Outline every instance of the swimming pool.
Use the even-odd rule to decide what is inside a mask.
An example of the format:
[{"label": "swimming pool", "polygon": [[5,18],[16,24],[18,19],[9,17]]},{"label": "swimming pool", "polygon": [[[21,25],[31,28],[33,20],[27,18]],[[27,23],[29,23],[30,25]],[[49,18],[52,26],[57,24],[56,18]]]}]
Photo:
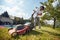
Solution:
[{"label": "swimming pool", "polygon": [[10,26],[12,25],[5,25],[3,26],[9,28],[13,28],[17,25]]}]

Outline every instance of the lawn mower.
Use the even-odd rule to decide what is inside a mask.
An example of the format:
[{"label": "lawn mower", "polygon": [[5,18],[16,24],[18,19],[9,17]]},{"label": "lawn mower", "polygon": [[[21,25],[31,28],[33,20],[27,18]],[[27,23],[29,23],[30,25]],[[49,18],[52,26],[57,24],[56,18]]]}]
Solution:
[{"label": "lawn mower", "polygon": [[30,32],[34,27],[33,23],[29,22],[26,23],[22,25],[22,24],[17,25],[13,28],[9,28],[8,31],[8,32],[11,36],[22,35]]}]

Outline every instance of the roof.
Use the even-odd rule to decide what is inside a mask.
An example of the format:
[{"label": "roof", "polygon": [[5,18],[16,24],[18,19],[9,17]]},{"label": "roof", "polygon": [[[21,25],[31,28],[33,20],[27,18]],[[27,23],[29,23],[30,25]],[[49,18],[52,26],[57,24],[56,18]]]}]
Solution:
[{"label": "roof", "polygon": [[0,21],[5,22],[13,23],[13,20],[9,18],[5,17],[0,17]]}]

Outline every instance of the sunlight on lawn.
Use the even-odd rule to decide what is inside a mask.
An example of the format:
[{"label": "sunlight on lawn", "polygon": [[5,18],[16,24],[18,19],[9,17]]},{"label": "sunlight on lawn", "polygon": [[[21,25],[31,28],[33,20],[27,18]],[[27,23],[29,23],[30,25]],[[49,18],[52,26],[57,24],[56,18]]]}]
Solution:
[{"label": "sunlight on lawn", "polygon": [[36,29],[37,30],[32,30],[31,32],[24,35],[19,35],[15,37],[12,37],[9,35],[7,30],[9,29],[5,28],[0,29],[0,40],[60,40],[60,31],[56,30],[59,28],[54,29],[50,27],[41,27],[41,29],[40,30]]}]

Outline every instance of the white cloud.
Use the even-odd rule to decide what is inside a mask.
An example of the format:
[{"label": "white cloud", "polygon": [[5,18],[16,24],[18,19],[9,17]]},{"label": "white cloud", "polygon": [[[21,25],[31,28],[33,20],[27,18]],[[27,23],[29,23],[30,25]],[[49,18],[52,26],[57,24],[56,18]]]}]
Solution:
[{"label": "white cloud", "polygon": [[18,5],[21,5],[22,6],[24,2],[24,0],[5,0],[5,2],[11,4],[20,6]]},{"label": "white cloud", "polygon": [[[24,0],[5,0],[6,4],[9,4],[7,5],[3,4],[5,5],[0,5],[0,14],[4,12],[4,11],[8,11],[9,15],[20,17],[29,18],[27,17],[28,13],[25,13],[23,8],[24,4]],[[12,7],[10,5],[11,3]]]},{"label": "white cloud", "polygon": [[0,5],[0,14],[4,12],[5,11],[7,11],[5,9],[6,7],[2,5]]},{"label": "white cloud", "polygon": [[55,0],[52,4],[54,8],[55,7],[59,4],[58,0],[56,2]]},{"label": "white cloud", "polygon": [[52,20],[44,20],[45,25],[46,24],[53,25],[54,21]]},{"label": "white cloud", "polygon": [[[3,6],[3,5],[0,5],[1,10],[0,10],[0,14],[3,13],[4,11],[8,11],[9,15],[12,15],[12,16],[23,17],[26,18],[27,15],[29,14],[24,12],[22,9],[17,6],[11,8],[11,7]],[[28,17],[27,18],[28,18]]]},{"label": "white cloud", "polygon": [[20,1],[19,4],[23,4],[24,2],[25,1]]},{"label": "white cloud", "polygon": [[15,1],[13,0],[5,0],[6,3],[14,4]]}]

